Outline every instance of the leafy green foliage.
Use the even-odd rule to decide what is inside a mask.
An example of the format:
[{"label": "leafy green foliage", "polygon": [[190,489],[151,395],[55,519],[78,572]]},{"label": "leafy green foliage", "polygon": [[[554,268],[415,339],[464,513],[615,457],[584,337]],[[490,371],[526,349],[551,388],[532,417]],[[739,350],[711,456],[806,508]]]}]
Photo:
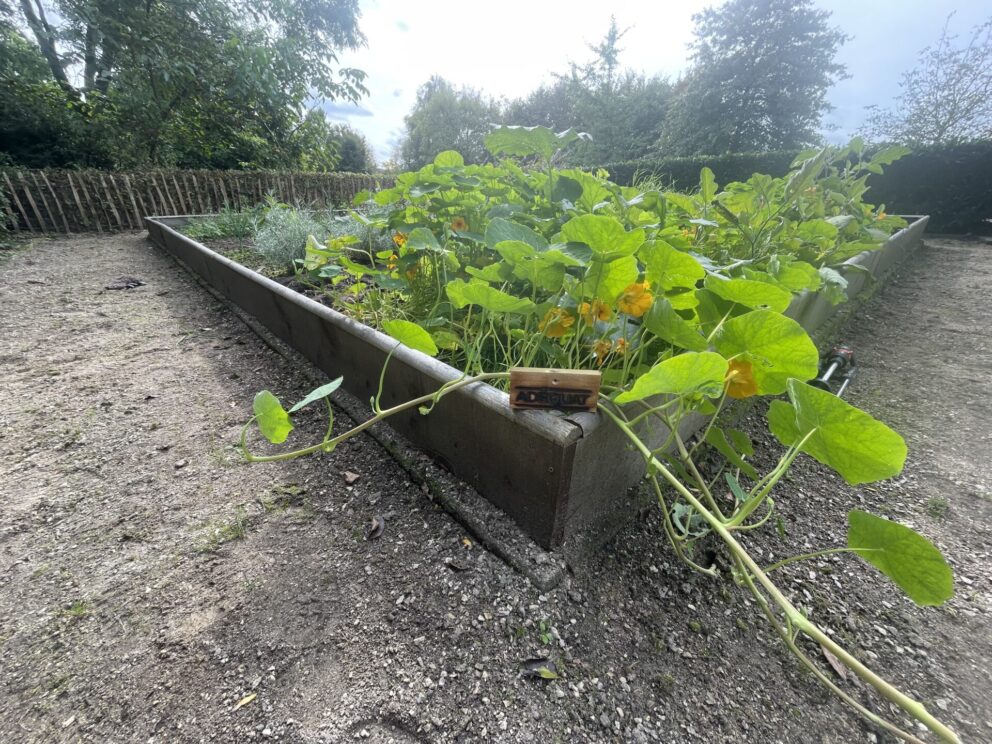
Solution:
[{"label": "leafy green foliage", "polygon": [[[49,156],[24,141],[2,139],[13,159],[38,165],[107,164],[124,167],[147,164],[221,168],[290,166],[325,169],[337,158],[331,130],[321,112],[307,113],[314,102],[339,99],[356,100],[364,92],[362,72],[338,66],[338,53],[361,44],[355,0],[332,0],[316,3],[293,0],[205,0],[196,4],[195,13],[182,3],[107,3],[69,2],[19,3],[20,24],[31,31],[34,44],[33,80],[12,89],[0,88],[13,98],[0,115],[0,131],[26,132],[38,121],[54,145]],[[83,65],[70,76],[70,66],[79,60]],[[38,58],[47,69],[39,72]]]},{"label": "leafy green foliage", "polygon": [[307,212],[282,206],[277,206],[268,210],[263,224],[255,236],[254,248],[270,263],[279,266],[292,266],[295,260],[303,259],[308,238],[312,235],[322,240],[327,233],[326,228]]},{"label": "leafy green foliage", "polygon": [[405,119],[406,135],[401,147],[402,161],[407,168],[418,168],[432,162],[437,154],[446,150],[458,150],[470,164],[482,162],[487,156],[482,140],[492,121],[499,119],[498,106],[471,89],[457,89],[441,77],[434,76],[418,90],[416,102],[412,111]]},{"label": "leafy green foliage", "polygon": [[819,356],[815,346],[803,328],[795,321],[779,313],[768,310],[755,310],[729,320],[723,325],[714,341],[717,350],[728,358],[741,358],[750,362],[759,394],[778,394],[785,392],[788,381],[792,379],[809,380],[816,376]]},{"label": "leafy green foliage", "polygon": [[905,443],[901,436],[868,414],[829,393],[792,378],[787,384],[791,405],[782,401],[773,401],[768,417],[771,430],[782,443],[790,446],[802,442],[800,449],[837,472],[849,483],[857,484],[879,480],[897,475],[902,470],[907,452]]},{"label": "leafy green foliage", "polygon": [[974,28],[966,44],[955,44],[957,37],[950,30],[952,14],[948,16],[937,43],[920,51],[918,65],[903,74],[896,106],[888,111],[872,106],[870,115],[862,128],[864,136],[873,141],[906,143],[913,147],[954,144],[992,139],[992,17]]},{"label": "leafy green foliage", "polygon": [[438,354],[438,348],[434,340],[428,332],[416,324],[402,319],[387,320],[383,325],[383,330],[393,338],[410,348],[433,357]]},{"label": "leafy green foliage", "polygon": [[326,398],[335,392],[341,385],[343,381],[343,377],[339,377],[317,388],[312,391],[303,399],[294,405],[289,409],[288,413],[292,414],[317,401]]},{"label": "leafy green foliage", "polygon": [[284,442],[294,427],[290,420],[289,416],[277,397],[269,391],[264,390],[256,394],[253,403],[253,409],[259,429],[269,442],[276,444]]},{"label": "leafy green foliage", "polygon": [[718,397],[722,395],[727,369],[727,361],[721,355],[711,352],[687,352],[677,356],[661,361],[638,378],[630,390],[622,393],[615,398],[616,402],[622,404],[640,400],[650,396],[662,394],[685,395],[701,393],[710,397]]},{"label": "leafy green foliage", "polygon": [[928,540],[913,530],[897,523],[877,517],[862,511],[853,511],[848,514],[848,547],[892,580],[917,604],[922,606],[942,604],[953,596],[953,576],[950,568],[939,550]]},{"label": "leafy green foliage", "polygon": [[585,165],[592,165],[647,155],[659,138],[672,94],[672,86],[667,80],[657,77],[646,77],[629,70],[622,70],[620,64],[621,40],[625,32],[620,30],[614,18],[600,42],[588,48],[594,54],[586,64],[571,64],[568,70],[556,75],[552,83],[540,87],[524,98],[512,101],[504,109],[501,120],[507,124],[548,127],[555,132],[573,127],[590,135],[566,153],[567,162]]}]

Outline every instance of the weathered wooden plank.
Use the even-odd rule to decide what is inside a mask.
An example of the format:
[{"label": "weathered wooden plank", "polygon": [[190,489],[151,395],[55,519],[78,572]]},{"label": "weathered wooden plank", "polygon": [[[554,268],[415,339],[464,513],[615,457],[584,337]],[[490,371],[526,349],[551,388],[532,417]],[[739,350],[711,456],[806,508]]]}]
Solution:
[{"label": "weathered wooden plank", "polygon": [[[14,204],[20,213],[23,221],[28,230],[35,232],[25,210],[18,197],[14,188],[13,184],[9,178],[5,170],[3,174],[9,196],[8,203],[8,211],[13,218],[13,213],[9,207],[9,200],[13,200]],[[17,228],[15,218],[15,230]]]},{"label": "weathered wooden plank", "polygon": [[113,214],[119,229],[123,229],[124,223],[116,207],[115,198],[108,186],[104,174],[100,171],[99,176],[100,185],[102,185],[107,198],[107,206]]},{"label": "weathered wooden plank", "polygon": [[19,170],[16,173],[22,189],[23,194],[30,205],[35,216],[38,222],[40,231],[45,233],[46,229],[46,224],[33,198],[27,181]]},{"label": "weathered wooden plank", "polygon": [[31,171],[29,174],[34,184],[36,190],[41,200],[48,218],[50,230],[54,231],[58,231],[58,223],[55,218],[55,214],[52,210],[44,191],[42,188],[35,172]]},{"label": "weathered wooden plank", "polygon": [[88,228],[90,226],[91,220],[83,206],[83,205],[75,186],[71,174],[67,171],[65,175],[79,213],[80,223],[84,228]]},{"label": "weathered wooden plank", "polygon": [[59,196],[48,178],[45,170],[40,170],[39,172],[44,182],[52,195],[52,197],[60,216],[66,233],[71,234],[71,230]]}]

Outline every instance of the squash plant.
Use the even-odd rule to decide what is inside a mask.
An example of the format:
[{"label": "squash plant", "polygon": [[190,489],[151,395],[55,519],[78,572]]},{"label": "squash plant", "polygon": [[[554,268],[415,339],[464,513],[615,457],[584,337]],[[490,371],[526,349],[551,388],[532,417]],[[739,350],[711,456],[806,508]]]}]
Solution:
[{"label": "squash plant", "polygon": [[[445,395],[475,383],[505,384],[510,366],[600,368],[605,374],[599,412],[619,427],[644,460],[646,477],[660,502],[665,534],[674,552],[693,569],[715,577],[718,569],[695,562],[692,547],[703,535],[714,534],[726,545],[734,579],[749,590],[784,644],[820,681],[871,721],[912,742],[915,736],[870,710],[839,687],[805,654],[799,637],[813,640],[880,694],[947,741],[957,737],[922,706],[869,669],[798,609],[771,577],[782,564],[847,551],[883,573],[919,605],[940,605],[953,595],[953,574],[938,549],[912,529],[861,511],[850,511],[847,543],[762,567],[745,547],[747,533],[770,523],[782,478],[800,454],[811,456],[855,485],[891,477],[902,471],[907,451],[902,437],[864,411],[806,383],[818,373],[818,351],[802,326],[785,314],[796,293],[809,289],[839,299],[844,279],[837,262],[879,245],[901,222],[862,202],[865,176],[901,154],[888,149],[865,161],[859,144],[807,153],[785,179],[758,175],[719,191],[713,174],[704,168],[696,195],[616,186],[600,174],[553,168],[555,153],[582,135],[539,128],[501,127],[486,138],[491,152],[508,157],[495,164],[465,166],[458,153],[446,152],[420,171],[400,175],[392,189],[359,197],[389,208],[374,226],[393,236],[393,249],[379,252],[342,238],[321,247],[312,240],[300,272],[360,283],[352,309],[404,345],[433,356],[443,353],[465,373],[431,393],[384,410],[373,397],[371,418],[346,432],[289,452],[258,456],[247,447],[252,422],[271,443],[283,443],[292,429],[291,414],[332,394],[341,378],[319,388],[287,411],[270,391],[259,392],[240,441],[248,461],[273,461],[333,450],[337,444],[395,413],[416,407],[426,416]],[[763,474],[748,460],[754,449],[743,433],[721,426],[718,414],[728,400],[769,395],[768,426],[786,449],[776,465]],[[678,432],[685,417],[701,414],[710,418],[701,432],[689,441]],[[700,464],[703,450],[722,461],[716,469]]]}]

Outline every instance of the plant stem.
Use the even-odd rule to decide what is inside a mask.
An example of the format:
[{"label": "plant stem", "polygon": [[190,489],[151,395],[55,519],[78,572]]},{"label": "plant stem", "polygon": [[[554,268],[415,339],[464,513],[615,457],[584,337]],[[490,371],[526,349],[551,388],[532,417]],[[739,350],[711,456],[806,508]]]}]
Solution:
[{"label": "plant stem", "polygon": [[242,430],[241,437],[242,454],[248,462],[274,462],[288,460],[322,451],[329,451],[342,441],[352,437],[382,420],[402,411],[427,403],[438,400],[445,395],[458,389],[477,382],[482,382],[493,379],[508,379],[509,373],[496,372],[480,374],[472,377],[462,378],[444,384],[436,391],[405,402],[384,410],[340,435],[305,448],[275,455],[261,456],[251,454],[248,450],[246,441],[248,428],[255,418],[250,419]]},{"label": "plant stem", "polygon": [[873,549],[860,548],[856,550],[853,548],[839,547],[789,557],[762,569],[767,573],[795,562],[832,554],[851,552],[856,552]]},{"label": "plant stem", "polygon": [[758,565],[722,522],[701,502],[659,461],[622,420],[606,407],[599,408],[618,425],[642,454],[649,466],[655,468],[690,505],[699,512],[748,571],[752,574],[780,608],[790,623],[832,653],[859,677],[873,687],[884,697],[894,703],[946,741],[959,742],[957,735],[928,712],[923,704],[909,697],[874,672],[838,644],[797,609]]}]

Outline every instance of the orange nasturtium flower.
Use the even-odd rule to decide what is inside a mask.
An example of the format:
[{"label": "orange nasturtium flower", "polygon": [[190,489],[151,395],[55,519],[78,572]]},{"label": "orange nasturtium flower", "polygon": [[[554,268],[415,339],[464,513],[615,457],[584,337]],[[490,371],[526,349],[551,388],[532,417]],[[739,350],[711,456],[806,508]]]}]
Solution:
[{"label": "orange nasturtium flower", "polygon": [[596,320],[605,321],[609,319],[612,313],[609,306],[597,299],[590,302],[582,302],[579,306],[578,311],[587,324],[592,325]]},{"label": "orange nasturtium flower", "polygon": [[451,223],[451,229],[456,232],[460,232],[468,230],[468,224],[463,218],[459,216],[454,218]]},{"label": "orange nasturtium flower", "polygon": [[398,257],[396,253],[392,253],[387,259],[386,265],[388,270],[392,271],[396,269],[398,265]]},{"label": "orange nasturtium flower", "polygon": [[407,234],[400,232],[396,232],[393,236],[392,240],[397,247],[402,248],[406,243],[408,239]]},{"label": "orange nasturtium flower", "polygon": [[598,366],[602,366],[606,358],[612,350],[612,344],[610,340],[606,339],[600,339],[593,346],[593,352],[596,358]]},{"label": "orange nasturtium flower", "polygon": [[569,313],[567,309],[555,307],[549,310],[539,324],[539,330],[544,333],[547,337],[554,338],[559,338],[565,335],[567,331],[575,322],[575,317]]},{"label": "orange nasturtium flower", "polygon": [[625,288],[618,301],[618,307],[620,311],[625,313],[634,317],[640,317],[644,315],[653,303],[653,296],[646,281],[642,283],[634,283]]},{"label": "orange nasturtium flower", "polygon": [[626,354],[628,346],[628,340],[621,338],[614,343],[613,351],[621,356]]},{"label": "orange nasturtium flower", "polygon": [[727,395],[732,398],[742,399],[756,395],[758,391],[757,383],[754,377],[751,362],[741,359],[734,359],[729,362],[727,375],[725,381],[727,388]]},{"label": "orange nasturtium flower", "polygon": [[881,220],[886,218],[887,216],[886,212],[882,211],[880,212],[879,212],[876,218],[876,220]]}]

